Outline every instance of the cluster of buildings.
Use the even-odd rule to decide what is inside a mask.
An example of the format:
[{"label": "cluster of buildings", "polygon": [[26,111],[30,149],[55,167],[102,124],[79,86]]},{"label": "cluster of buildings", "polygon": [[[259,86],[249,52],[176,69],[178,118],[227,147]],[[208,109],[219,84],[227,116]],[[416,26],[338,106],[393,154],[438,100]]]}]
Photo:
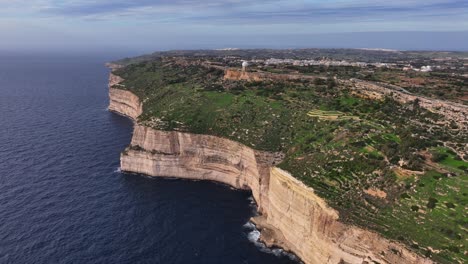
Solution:
[{"label": "cluster of buildings", "polygon": [[[342,66],[365,68],[372,70],[372,68],[386,68],[407,71],[422,72],[424,73],[436,71],[451,71],[455,74],[461,75],[466,74],[467,63],[462,60],[458,60],[454,59],[449,61],[445,61],[430,59],[419,59],[403,60],[405,59],[389,62],[368,62],[345,60],[335,60],[326,58],[318,59],[303,59],[281,58],[273,58],[265,59],[255,59],[246,61],[251,65],[260,67],[263,66],[275,66],[288,65],[301,67],[314,66],[333,66],[337,67]],[[233,56],[224,58],[227,61],[244,62],[238,57]]]},{"label": "cluster of buildings", "polygon": [[343,60],[340,61],[324,59],[320,60],[306,60],[284,59],[278,59],[272,58],[264,61],[257,60],[256,63],[263,63],[266,65],[276,65],[287,64],[297,66],[346,66],[365,67],[369,66],[382,67],[396,67],[396,64],[390,63],[377,63],[355,62],[351,62]]},{"label": "cluster of buildings", "polygon": [[411,71],[426,72],[431,72],[433,70],[432,66],[422,66],[419,70],[418,68],[414,68],[410,65],[411,66],[407,66],[403,68],[404,71],[408,71],[413,70]]}]

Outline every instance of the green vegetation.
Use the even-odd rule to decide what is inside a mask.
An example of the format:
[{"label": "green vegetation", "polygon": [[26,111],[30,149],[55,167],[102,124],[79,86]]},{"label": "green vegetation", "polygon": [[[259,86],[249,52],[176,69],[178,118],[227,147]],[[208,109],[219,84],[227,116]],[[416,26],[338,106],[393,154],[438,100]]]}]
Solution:
[{"label": "green vegetation", "polygon": [[[467,143],[466,131],[454,132],[453,128],[436,125],[441,117],[412,103],[406,105],[398,103],[389,98],[377,101],[354,97],[350,90],[331,78],[308,81],[303,80],[246,82],[238,81],[223,81],[223,70],[198,65],[178,59],[157,57],[151,60],[129,65],[114,72],[125,79],[122,88],[131,90],[144,101],[144,113],[139,119],[140,123],[162,130],[175,130],[220,136],[234,140],[256,149],[282,152],[286,155],[280,166],[311,187],[333,207],[339,210],[342,221],[379,231],[388,237],[402,242],[442,263],[465,262],[467,218],[465,212],[467,197],[467,163],[453,151],[443,146],[445,142]],[[387,194],[386,198],[374,197],[364,191],[371,188],[381,190]]]},{"label": "green vegetation", "polygon": [[[373,222],[377,230],[392,237],[396,236],[400,240],[411,245],[418,245],[417,249],[423,254],[430,256],[442,263],[461,263],[465,262],[464,252],[467,246],[466,237],[466,226],[468,222],[466,215],[466,207],[468,200],[468,180],[466,175],[450,176],[434,171],[429,171],[421,176],[408,179],[406,183],[407,188],[406,195],[398,198],[392,207],[387,207],[376,215]],[[428,247],[433,248],[432,252]],[[437,249],[442,251],[437,253]]]},{"label": "green vegetation", "polygon": [[433,149],[433,156],[432,160],[441,164],[449,168],[457,170],[461,170],[466,172],[468,168],[468,162],[462,160],[460,156],[459,158],[456,153],[451,150],[447,148],[442,147],[438,147],[438,148]]}]

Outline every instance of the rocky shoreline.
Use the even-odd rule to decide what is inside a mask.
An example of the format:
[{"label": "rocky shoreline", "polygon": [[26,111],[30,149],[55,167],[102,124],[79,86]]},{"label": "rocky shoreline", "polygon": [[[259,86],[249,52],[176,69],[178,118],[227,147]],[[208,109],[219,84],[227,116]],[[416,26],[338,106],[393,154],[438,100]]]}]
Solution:
[{"label": "rocky shoreline", "polygon": [[274,154],[257,151],[234,141],[214,136],[185,133],[174,131],[160,131],[138,124],[138,117],[143,111],[143,106],[138,97],[129,91],[120,89],[123,79],[110,73],[109,92],[110,101],[109,110],[130,117],[135,123],[131,145],[121,155],[121,171],[139,173],[157,177],[174,177],[195,180],[209,180],[224,183],[238,189],[250,190],[258,206],[259,216],[252,219],[262,233],[261,239],[269,246],[277,246],[294,253],[305,263],[432,263],[432,261],[416,254],[401,244],[384,238],[378,234],[361,228],[341,223],[337,211],[328,206],[326,202],[315,194],[312,188],[306,186],[287,172],[275,167],[272,162]]}]

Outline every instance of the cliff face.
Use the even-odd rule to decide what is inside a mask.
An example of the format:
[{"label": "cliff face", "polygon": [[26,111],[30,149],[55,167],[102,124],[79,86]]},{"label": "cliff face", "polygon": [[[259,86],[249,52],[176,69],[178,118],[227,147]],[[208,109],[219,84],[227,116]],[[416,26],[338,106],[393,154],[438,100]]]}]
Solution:
[{"label": "cliff face", "polygon": [[111,72],[109,79],[109,95],[110,99],[109,110],[123,115],[127,116],[136,122],[137,117],[143,112],[142,104],[140,102],[139,98],[131,92],[125,90],[113,88],[114,87],[122,86],[120,83],[124,80],[118,76],[114,75]]},{"label": "cliff face", "polygon": [[[136,172],[154,176],[161,176],[183,178],[195,180],[210,180],[224,183],[239,189],[248,189],[259,181],[258,165],[256,160],[254,151],[238,143],[210,136],[194,135],[177,132],[169,132],[159,131],[139,125],[135,125],[131,146],[136,147],[137,150],[128,149],[126,154],[122,155],[121,162],[122,170]],[[258,196],[257,188],[252,188],[257,198]],[[231,176],[236,174],[236,178]]]},{"label": "cliff face", "polygon": [[[259,208],[260,216],[253,219],[262,232],[262,239],[269,245],[277,245],[293,252],[307,264],[338,263],[342,260],[346,263],[362,263],[372,260],[382,263],[432,263],[429,261],[411,252],[401,245],[388,240],[375,233],[340,223],[338,212],[327,206],[325,201],[316,195],[312,189],[306,186],[286,172],[272,166],[278,159],[278,155],[256,151],[236,142],[213,136],[176,132],[159,131],[136,124],[131,144],[121,155],[121,170],[129,172],[141,173],[152,176],[175,177],[196,180],[210,180],[220,182],[239,189],[251,190]],[[130,92],[110,89],[112,110],[131,117],[135,120],[141,111],[141,105],[137,97]]]},{"label": "cliff face", "polygon": [[258,152],[233,141],[212,136],[154,130],[140,125],[136,125],[130,147],[121,156],[121,169],[124,171],[140,173],[152,176],[173,177],[196,180],[210,180],[223,183],[239,189],[251,190],[254,197],[258,204],[261,216],[252,219],[262,231],[264,241],[269,245],[276,245],[295,253],[306,263],[338,263],[343,260],[348,263],[359,263],[372,260],[382,263],[429,263],[431,262],[417,256],[399,244],[388,241],[377,234],[356,227],[346,226],[338,221],[339,216],[336,211],[327,206],[326,202],[315,194],[313,190],[306,186],[283,170],[272,166],[267,154]]},{"label": "cliff face", "polygon": [[295,253],[306,263],[364,263],[402,263],[431,263],[430,260],[418,256],[401,245],[390,241],[375,233],[353,226],[346,225],[340,222],[338,212],[327,206],[326,202],[315,194],[313,190],[305,185],[285,171],[273,167],[270,171],[268,193],[269,206],[264,214],[252,220],[263,228],[262,232],[263,238],[267,245],[277,245]]},{"label": "cliff face", "polygon": [[260,172],[270,167],[265,162],[267,155],[256,151],[236,142],[212,136],[190,134],[186,133],[158,131],[139,125],[135,125],[131,146],[121,156],[121,167],[123,171],[135,172],[153,176],[174,177],[195,180],[209,180],[223,183],[238,189],[251,190],[256,201],[264,201],[260,188]]}]

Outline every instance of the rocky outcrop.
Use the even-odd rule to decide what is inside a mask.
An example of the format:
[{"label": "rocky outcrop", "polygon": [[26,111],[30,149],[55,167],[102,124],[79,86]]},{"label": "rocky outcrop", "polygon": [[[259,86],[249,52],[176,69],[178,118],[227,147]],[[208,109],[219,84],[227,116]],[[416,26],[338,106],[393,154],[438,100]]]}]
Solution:
[{"label": "rocky outcrop", "polygon": [[313,80],[319,77],[310,76],[295,74],[277,74],[265,72],[256,72],[242,71],[235,69],[226,69],[225,71],[224,80],[239,81],[260,81],[271,80],[280,81],[303,80]]},{"label": "rocky outcrop", "polygon": [[115,86],[119,86],[116,88],[120,87],[124,87],[123,83],[122,85],[121,83],[125,80],[119,76],[116,75],[112,73],[110,73],[109,76],[109,88],[113,88]]},{"label": "rocky outcrop", "polygon": [[[121,170],[160,177],[173,177],[196,180],[209,180],[223,183],[238,189],[251,190],[254,198],[257,202],[260,215],[253,220],[262,232],[262,239],[269,245],[279,246],[294,253],[306,263],[364,263],[374,261],[381,263],[431,263],[431,261],[415,254],[400,244],[388,240],[375,233],[357,227],[346,225],[340,222],[338,212],[328,206],[324,200],[317,196],[311,188],[306,186],[286,172],[273,166],[278,160],[279,154],[267,153],[254,150],[237,142],[214,136],[185,133],[174,131],[161,131],[136,124],[131,144],[121,155]],[[114,88],[110,91],[111,103],[125,101],[126,109],[121,114],[128,115],[128,109],[133,109],[132,117],[135,121],[138,113],[135,109],[141,109],[141,104],[128,91],[116,92]],[[126,94],[129,99],[123,99]]]}]

